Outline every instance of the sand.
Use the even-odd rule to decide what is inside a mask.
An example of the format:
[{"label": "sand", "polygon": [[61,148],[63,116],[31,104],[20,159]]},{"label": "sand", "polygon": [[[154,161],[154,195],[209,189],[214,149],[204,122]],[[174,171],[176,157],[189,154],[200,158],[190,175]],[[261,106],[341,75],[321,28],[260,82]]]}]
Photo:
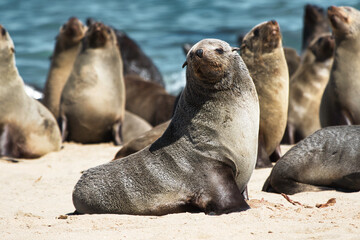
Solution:
[{"label": "sand", "polygon": [[[261,192],[261,188],[271,169],[262,169],[254,171],[249,184],[249,203],[253,209],[247,211],[218,216],[208,216],[202,213],[193,214],[189,213],[173,214],[162,216],[138,216],[105,214],[101,215],[80,215],[66,216],[75,210],[73,206],[71,196],[73,188],[80,176],[82,171],[111,160],[119,148],[110,144],[104,144],[84,145],[72,143],[66,143],[61,151],[48,154],[40,159],[32,160],[21,160],[17,163],[0,160],[0,239],[155,239],[302,239],[360,239],[360,193],[346,193],[334,191],[313,192],[301,193],[290,196],[291,200],[301,203],[294,205],[279,194]],[[315,204],[325,204],[330,198],[335,198],[336,204],[322,208],[317,208]]]}]

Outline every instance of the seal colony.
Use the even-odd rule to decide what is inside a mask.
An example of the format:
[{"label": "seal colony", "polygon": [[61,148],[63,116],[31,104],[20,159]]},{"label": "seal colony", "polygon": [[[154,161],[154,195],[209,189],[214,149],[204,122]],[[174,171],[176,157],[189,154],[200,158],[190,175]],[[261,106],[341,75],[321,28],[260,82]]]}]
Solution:
[{"label": "seal colony", "polygon": [[0,114],[0,156],[6,156],[18,158],[37,158],[47,153],[60,150],[61,144],[61,138],[60,131],[56,122],[49,110],[36,100],[28,96],[24,89],[24,84],[22,79],[15,64],[15,51],[13,42],[9,34],[4,27],[0,24]]},{"label": "seal colony", "polygon": [[163,135],[152,145],[132,155],[85,171],[76,185],[73,192],[73,202],[77,212],[82,213],[108,213],[150,215],[159,215],[187,211],[203,211],[207,213],[221,214],[236,211],[245,210],[249,208],[243,196],[256,162],[259,120],[259,105],[255,87],[244,63],[238,53],[225,42],[214,39],[204,39],[193,46],[187,56],[186,65],[187,82],[169,126]]}]

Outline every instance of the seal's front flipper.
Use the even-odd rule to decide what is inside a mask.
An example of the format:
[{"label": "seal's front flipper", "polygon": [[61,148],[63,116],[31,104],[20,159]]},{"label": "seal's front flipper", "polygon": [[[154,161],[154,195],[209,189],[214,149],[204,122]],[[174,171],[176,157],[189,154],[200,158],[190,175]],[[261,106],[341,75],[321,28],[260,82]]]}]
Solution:
[{"label": "seal's front flipper", "polygon": [[345,176],[331,184],[333,186],[336,188],[340,188],[340,190],[349,191],[360,191],[360,172],[356,172]]},{"label": "seal's front flipper", "polygon": [[118,145],[118,146],[123,144],[122,127],[122,122],[120,121],[118,122],[116,122],[113,126],[112,134],[113,134],[115,144]]},{"label": "seal's front flipper", "polygon": [[268,155],[265,148],[265,144],[264,139],[262,135],[263,134],[259,134],[258,147],[258,153],[257,160],[255,168],[261,168],[272,167],[272,163],[271,163]]},{"label": "seal's front flipper", "polygon": [[249,209],[250,207],[246,202],[235,181],[234,175],[233,171],[231,167],[221,162],[214,162],[216,163],[211,163],[212,165],[209,170],[205,170],[208,172],[206,181],[207,180],[208,184],[201,194],[199,198],[196,199],[195,204],[203,211],[207,214],[214,215],[226,214],[227,213],[243,211]]}]

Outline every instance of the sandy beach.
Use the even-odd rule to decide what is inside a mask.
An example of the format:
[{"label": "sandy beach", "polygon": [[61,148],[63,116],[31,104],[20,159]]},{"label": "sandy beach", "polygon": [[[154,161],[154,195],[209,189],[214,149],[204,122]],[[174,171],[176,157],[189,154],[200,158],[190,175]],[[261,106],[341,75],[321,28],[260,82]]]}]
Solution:
[{"label": "sandy beach", "polygon": [[[105,214],[101,215],[65,215],[75,210],[71,198],[73,188],[80,177],[83,170],[105,163],[111,160],[119,148],[111,144],[104,144],[84,145],[72,143],[65,143],[61,151],[48,154],[40,159],[32,160],[20,160],[16,163],[0,159],[0,176],[1,180],[0,199],[0,239],[177,239],[317,239],[360,239],[360,193],[346,193],[334,191],[313,192],[301,193],[289,196],[295,203],[292,203],[279,194],[261,192],[262,185],[272,169],[262,169],[254,171],[249,184],[249,204],[253,208],[247,211],[218,216],[208,216],[202,213],[193,214],[189,213],[173,214],[162,216],[138,216]],[[335,198],[336,202],[322,208],[315,207],[319,204],[325,204],[330,198]]]}]

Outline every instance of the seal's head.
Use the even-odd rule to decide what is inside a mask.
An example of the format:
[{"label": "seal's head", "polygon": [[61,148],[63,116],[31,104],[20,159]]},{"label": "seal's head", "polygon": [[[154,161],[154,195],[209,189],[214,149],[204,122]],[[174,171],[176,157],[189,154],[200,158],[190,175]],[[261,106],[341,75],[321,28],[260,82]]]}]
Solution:
[{"label": "seal's head", "polygon": [[274,20],[262,23],[256,26],[249,32],[245,36],[242,42],[241,46],[241,50],[242,54],[249,55],[260,55],[264,53],[271,53],[274,49],[281,48],[282,46],[280,29],[279,24]]},{"label": "seal's head", "polygon": [[324,34],[315,39],[310,43],[309,47],[310,51],[314,54],[315,58],[316,58],[315,61],[322,62],[333,57],[335,48],[335,41],[333,36],[329,33],[328,34]]},{"label": "seal's head", "polygon": [[327,11],[329,20],[330,20],[331,26],[336,39],[348,38],[352,36],[357,38],[360,31],[360,12],[354,8],[345,6],[346,7],[340,7],[330,6]]},{"label": "seal's head", "polygon": [[14,44],[9,34],[5,28],[1,25],[0,26],[0,56],[3,57],[8,56],[12,56],[15,52]]},{"label": "seal's head", "polygon": [[199,84],[212,88],[214,86],[218,89],[225,88],[232,84],[233,78],[231,75],[240,68],[241,63],[244,65],[238,53],[237,52],[238,48],[233,48],[227,43],[221,40],[215,39],[204,39],[195,44],[188,52],[186,61],[183,66],[183,67],[187,65],[187,81],[196,79]]},{"label": "seal's head", "polygon": [[326,20],[324,9],[315,5],[307,4],[306,3],[305,9],[304,20],[305,24],[313,25],[317,24]]},{"label": "seal's head", "polygon": [[65,45],[69,45],[70,46],[79,43],[82,38],[84,37],[87,30],[87,28],[79,19],[75,17],[71,17],[66,23],[62,25],[59,31],[59,35],[57,36],[57,40],[61,42]]},{"label": "seal's head", "polygon": [[86,32],[85,43],[84,45],[89,47],[90,48],[102,48],[111,45],[117,44],[116,36],[112,28],[111,28],[100,22],[92,22],[89,27],[88,31]]}]

